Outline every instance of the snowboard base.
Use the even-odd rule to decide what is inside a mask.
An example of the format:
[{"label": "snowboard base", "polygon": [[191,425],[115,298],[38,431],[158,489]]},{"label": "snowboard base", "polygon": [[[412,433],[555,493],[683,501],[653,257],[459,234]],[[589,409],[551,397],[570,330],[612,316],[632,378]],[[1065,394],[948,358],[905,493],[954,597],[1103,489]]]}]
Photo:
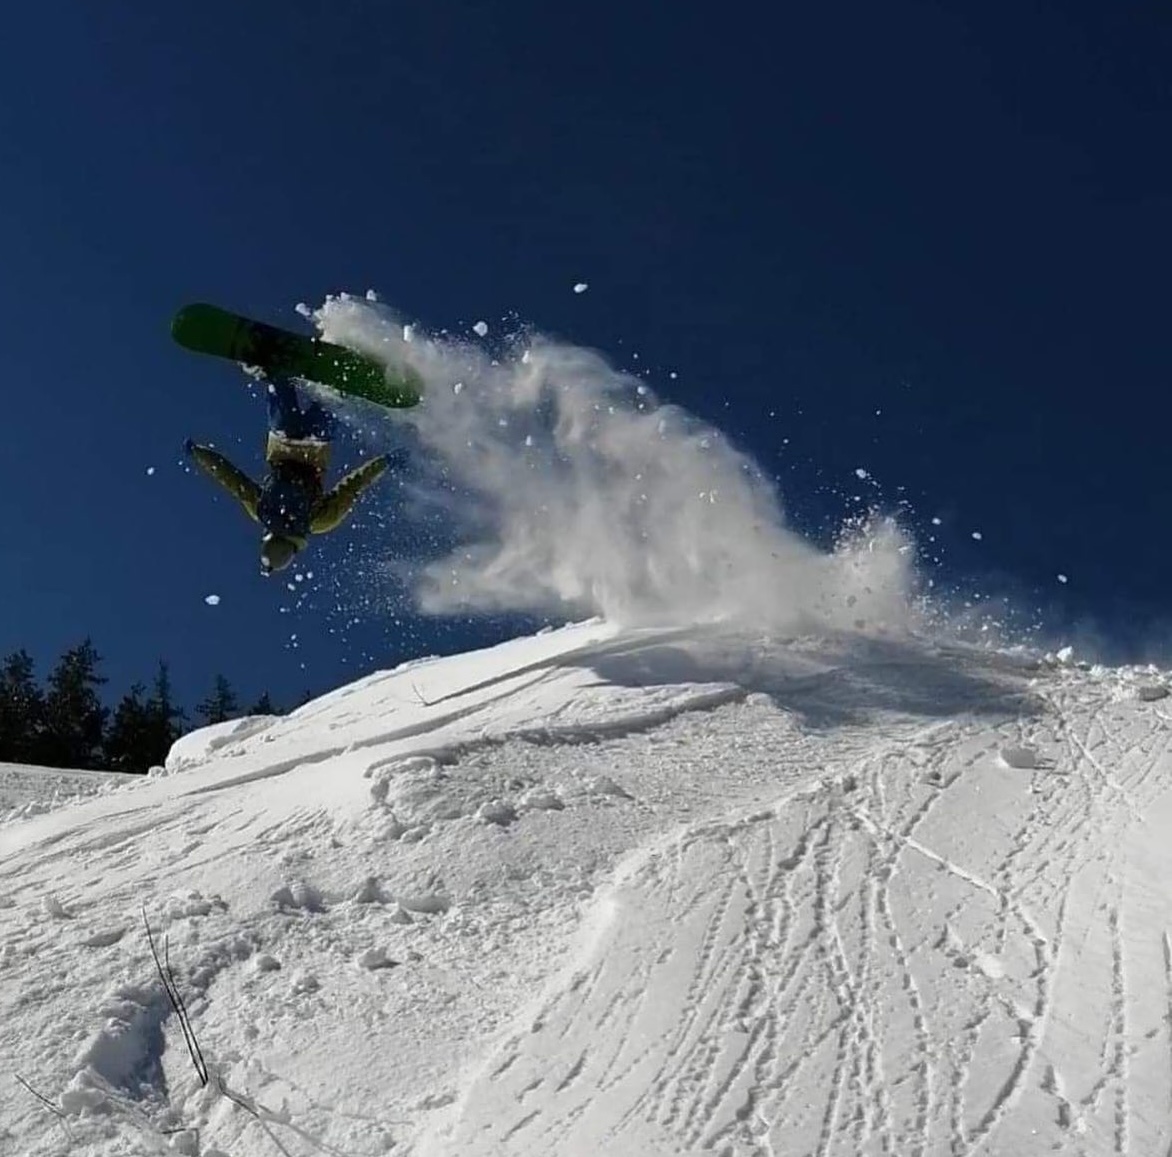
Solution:
[{"label": "snowboard base", "polygon": [[171,332],[176,343],[193,352],[217,356],[260,370],[269,375],[303,379],[324,385],[346,395],[359,397],[388,408],[408,408],[420,403],[423,381],[411,367],[386,367],[374,358],[312,336],[302,335],[204,303],[194,303],[181,308],[172,321]]}]

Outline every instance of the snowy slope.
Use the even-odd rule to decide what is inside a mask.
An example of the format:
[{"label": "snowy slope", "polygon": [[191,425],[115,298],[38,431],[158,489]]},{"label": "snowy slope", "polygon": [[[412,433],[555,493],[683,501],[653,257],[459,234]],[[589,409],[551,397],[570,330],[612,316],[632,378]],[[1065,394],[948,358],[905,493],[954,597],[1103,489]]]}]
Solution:
[{"label": "snowy slope", "polygon": [[[709,630],[627,631],[596,621],[469,655],[421,662],[344,687],[288,716],[196,733],[177,744],[164,775],[0,826],[0,1053],[11,1079],[0,1082],[0,1153],[348,1153],[621,1155],[1167,1153],[1172,1140],[1172,806],[1169,716],[1155,671],[1088,669],[1026,656],[848,634],[785,639]],[[168,954],[211,1073],[202,1089],[147,948],[143,910]]]},{"label": "snowy slope", "polygon": [[85,798],[110,789],[124,782],[126,777],[120,773],[35,767],[0,762],[0,821],[37,814],[73,800]]}]

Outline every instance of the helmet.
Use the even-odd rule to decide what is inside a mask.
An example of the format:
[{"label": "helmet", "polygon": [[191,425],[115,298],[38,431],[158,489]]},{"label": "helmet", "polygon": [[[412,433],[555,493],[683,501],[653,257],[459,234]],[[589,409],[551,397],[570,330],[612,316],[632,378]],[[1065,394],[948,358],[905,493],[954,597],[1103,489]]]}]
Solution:
[{"label": "helmet", "polygon": [[262,539],[260,557],[262,574],[268,575],[283,569],[290,563],[301,547],[301,543],[293,537],[268,532]]}]

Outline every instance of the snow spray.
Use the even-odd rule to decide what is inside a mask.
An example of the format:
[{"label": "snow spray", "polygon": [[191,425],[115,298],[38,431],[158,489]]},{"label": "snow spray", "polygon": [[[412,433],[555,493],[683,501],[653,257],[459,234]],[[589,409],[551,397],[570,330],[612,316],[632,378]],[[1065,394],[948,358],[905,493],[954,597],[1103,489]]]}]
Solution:
[{"label": "snow spray", "polygon": [[[340,294],[309,313],[327,339],[417,370],[426,385],[423,404],[387,420],[410,425],[429,463],[412,490],[416,516],[442,514],[456,529],[459,546],[417,570],[413,598],[424,613],[513,612],[576,616],[595,614],[628,627],[728,621],[776,630],[902,629],[913,615],[914,551],[896,523],[877,516],[846,529],[834,551],[821,551],[786,526],[779,494],[771,480],[717,429],[654,394],[641,379],[614,369],[599,353],[526,330],[509,335],[493,350],[482,339],[423,334],[376,300]],[[342,417],[369,424],[369,408],[358,418],[350,405],[341,404]]]}]

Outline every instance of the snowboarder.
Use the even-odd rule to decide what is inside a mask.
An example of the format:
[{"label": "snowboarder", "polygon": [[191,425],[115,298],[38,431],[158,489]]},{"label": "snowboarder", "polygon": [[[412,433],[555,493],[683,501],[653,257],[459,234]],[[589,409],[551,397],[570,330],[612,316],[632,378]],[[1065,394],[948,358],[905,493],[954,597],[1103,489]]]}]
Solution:
[{"label": "snowboarder", "polygon": [[260,551],[261,570],[266,576],[283,569],[307,544],[309,535],[332,531],[347,518],[359,496],[391,465],[391,455],[381,455],[354,469],[328,491],[323,491],[335,419],[315,398],[307,401],[289,380],[274,379],[266,382],[269,430],[266,447],[267,475],[259,485],[214,449],[186,440],[185,449],[198,466],[236,498],[249,516],[264,528]]}]

